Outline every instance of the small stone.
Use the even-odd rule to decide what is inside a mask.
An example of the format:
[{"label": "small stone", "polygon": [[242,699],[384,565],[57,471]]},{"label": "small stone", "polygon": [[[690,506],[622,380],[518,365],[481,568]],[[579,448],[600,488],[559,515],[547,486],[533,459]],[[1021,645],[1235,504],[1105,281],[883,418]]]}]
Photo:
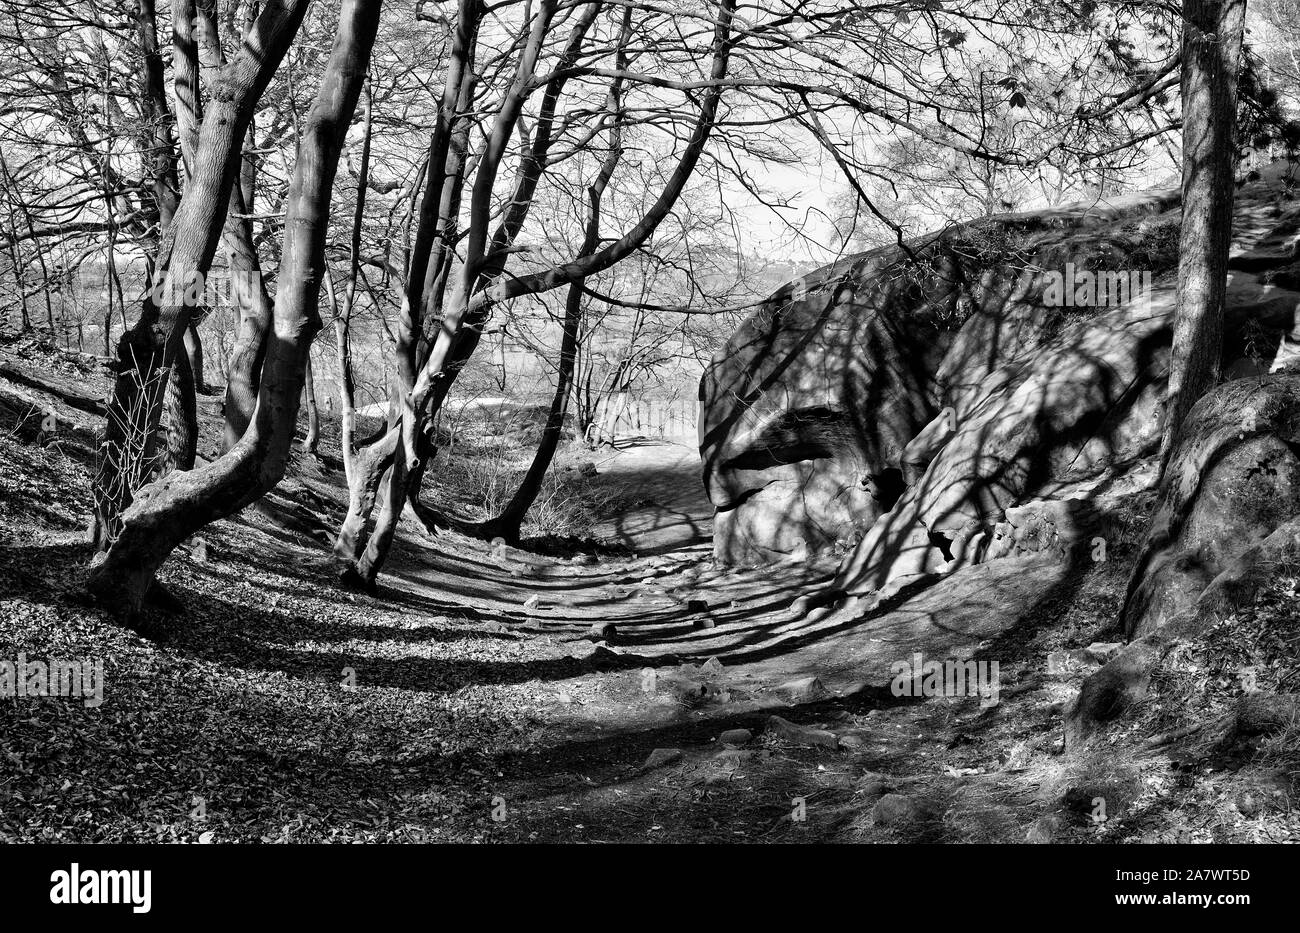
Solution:
[{"label": "small stone", "polygon": [[913,820],[918,815],[918,808],[910,797],[896,793],[887,793],[880,798],[872,809],[871,817],[873,824],[888,826],[907,822]]},{"label": "small stone", "polygon": [[716,622],[711,617],[703,616],[693,620],[693,627],[696,629],[714,629],[716,626]]},{"label": "small stone", "polygon": [[205,563],[209,561],[209,554],[206,539],[201,538],[197,539],[191,552],[191,555],[196,562]]},{"label": "small stone", "polygon": [[690,613],[707,613],[709,610],[709,605],[707,601],[700,599],[691,599],[687,601],[687,608]]},{"label": "small stone", "polygon": [[709,658],[701,667],[702,670],[714,673],[719,673],[723,671],[724,667],[718,658],[715,656]]},{"label": "small stone", "polygon": [[819,782],[824,786],[841,790],[850,791],[853,787],[854,782],[851,775],[847,773],[826,771],[818,773]]},{"label": "small stone", "polygon": [[524,601],[523,606],[526,612],[533,613],[540,607],[540,598],[538,595],[534,594]]},{"label": "small stone", "polygon": [[590,460],[583,463],[579,469],[580,475],[587,477],[593,477],[599,474],[596,464]]},{"label": "small stone", "polygon": [[724,731],[720,736],[719,740],[724,746],[736,748],[742,747],[749,744],[753,738],[753,734],[749,729],[739,728]]},{"label": "small stone", "polygon": [[642,766],[641,771],[647,771],[666,766],[681,760],[683,754],[681,749],[675,748],[656,748],[650,754]]},{"label": "small stone", "polygon": [[614,623],[606,621],[603,621],[594,623],[589,630],[587,636],[589,640],[597,641],[611,640],[617,638],[617,629]]},{"label": "small stone", "polygon": [[829,693],[817,676],[808,676],[783,683],[777,689],[787,697],[792,703],[804,703],[811,702],[827,697]]},{"label": "small stone", "polygon": [[870,734],[865,730],[851,730],[839,733],[839,743],[841,747],[848,749],[859,749],[867,746],[870,741]]},{"label": "small stone", "polygon": [[1097,663],[1104,664],[1120,652],[1123,648],[1123,644],[1118,642],[1094,642],[1087,647],[1084,651]]},{"label": "small stone", "polygon": [[767,731],[782,741],[795,745],[810,747],[822,747],[836,750],[839,745],[838,737],[830,731],[794,724],[778,716],[770,716],[767,722]]}]

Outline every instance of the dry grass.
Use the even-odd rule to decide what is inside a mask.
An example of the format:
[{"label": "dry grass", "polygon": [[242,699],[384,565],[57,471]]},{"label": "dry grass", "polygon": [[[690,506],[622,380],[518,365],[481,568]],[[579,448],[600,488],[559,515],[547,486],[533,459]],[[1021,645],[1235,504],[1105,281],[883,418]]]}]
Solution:
[{"label": "dry grass", "polygon": [[[487,520],[501,513],[519,487],[530,467],[541,434],[539,425],[525,413],[516,412],[462,420],[458,427],[456,444],[442,454],[436,478],[438,495],[455,504],[457,516],[470,521]],[[591,453],[577,441],[568,439],[561,443],[523,526],[523,538],[591,538],[594,526],[618,505],[611,494],[595,486],[581,470],[591,459]]]}]

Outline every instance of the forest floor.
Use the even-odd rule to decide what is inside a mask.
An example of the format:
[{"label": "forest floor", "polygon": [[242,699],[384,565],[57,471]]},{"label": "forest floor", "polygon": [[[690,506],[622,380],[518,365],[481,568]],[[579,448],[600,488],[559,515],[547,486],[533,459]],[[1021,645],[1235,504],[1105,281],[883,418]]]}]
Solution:
[{"label": "forest floor", "polygon": [[[1300,763],[1295,733],[1231,754],[1195,737],[1153,745],[1150,737],[1230,712],[1242,664],[1258,665],[1271,687],[1300,679],[1300,568],[1280,568],[1275,587],[1164,670],[1144,710],[1088,754],[1062,752],[1061,712],[1104,644],[1118,641],[1115,621],[1150,495],[1133,500],[1132,533],[1112,545],[1108,561],[1071,566],[1041,555],[992,561],[900,595],[873,610],[801,615],[791,604],[825,584],[832,567],[789,564],[749,571],[714,566],[698,458],[690,443],[631,442],[616,452],[578,453],[597,464],[581,495],[597,514],[581,547],[504,548],[405,522],[377,595],[341,590],[327,555],[346,500],[331,431],[319,459],[296,457],[287,480],[260,504],[217,524],[176,552],[160,576],[172,603],[123,626],[83,599],[95,407],[107,383],[99,363],[26,338],[0,338],[0,659],[102,659],[106,679],[102,706],[61,697],[0,699],[0,841],[818,841],[1300,841],[1300,819],[1292,805]],[[889,691],[892,663],[912,656],[998,661],[1000,697],[904,699]],[[219,423],[219,396],[201,398],[205,456]],[[58,418],[55,432],[40,430],[47,410]]]}]

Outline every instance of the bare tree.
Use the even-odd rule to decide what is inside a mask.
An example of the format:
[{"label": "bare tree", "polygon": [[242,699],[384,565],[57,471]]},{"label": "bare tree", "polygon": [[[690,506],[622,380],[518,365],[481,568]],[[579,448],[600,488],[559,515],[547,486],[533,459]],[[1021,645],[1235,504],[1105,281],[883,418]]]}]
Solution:
[{"label": "bare tree", "polygon": [[1162,447],[1162,463],[1168,458],[1187,413],[1199,398],[1219,381],[1222,362],[1223,322],[1235,187],[1237,80],[1244,26],[1245,0],[1183,0],[1184,23],[1182,65],[1183,127],[1182,214],[1178,279],[1178,313],[1176,317]]},{"label": "bare tree", "polygon": [[[282,478],[295,429],[310,343],[321,324],[317,307],[325,265],[328,209],[339,156],[362,86],[379,19],[381,0],[345,0],[313,107],[306,118],[290,190],[272,330],[275,338],[265,352],[254,419],[238,442],[222,457],[197,469],[169,474],[137,492],[128,508],[114,516],[120,530],[91,573],[88,583],[91,591],[110,604],[128,609],[140,606],[158,568],[174,547],[198,529],[253,502]],[[174,226],[178,232],[169,257],[169,276],[180,259],[202,266],[209,262],[223,223],[219,209],[228,203],[237,167],[237,141],[243,138],[250,106],[297,30],[305,5],[267,4],[237,57],[223,68],[220,78],[232,92],[207,112],[195,154],[195,183],[186,189]],[[164,317],[173,319],[172,329],[148,345],[155,368],[174,357],[178,326],[185,324],[184,311],[168,307]],[[137,328],[158,326],[158,311],[147,303]],[[132,386],[129,381],[113,402],[125,414]],[[200,221],[203,249],[188,247],[187,239],[198,240]]]}]

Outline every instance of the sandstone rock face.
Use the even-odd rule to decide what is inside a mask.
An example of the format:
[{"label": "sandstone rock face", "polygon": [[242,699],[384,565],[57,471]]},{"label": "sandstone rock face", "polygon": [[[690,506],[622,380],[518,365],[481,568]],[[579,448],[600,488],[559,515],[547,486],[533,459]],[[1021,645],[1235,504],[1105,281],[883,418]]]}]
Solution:
[{"label": "sandstone rock face", "polygon": [[932,459],[950,442],[974,408],[989,404],[991,374],[1007,383],[1016,373],[1005,371],[1008,362],[1044,346],[1091,309],[1054,306],[1052,271],[1127,269],[1137,256],[1148,267],[1169,263],[1167,227],[1174,194],[1157,192],[1117,203],[1010,216],[959,225],[901,247],[884,247],[835,264],[781,289],[742,325],[708,368],[702,380],[700,435],[707,490],[715,506],[715,554],[726,563],[764,563],[805,549],[812,554],[835,543],[852,544],[925,473]]},{"label": "sandstone rock face", "polygon": [[1300,514],[1300,375],[1283,373],[1236,380],[1222,385],[1200,400],[1188,415],[1181,440],[1171,455],[1156,514],[1124,607],[1125,633],[1131,638],[1143,636],[1194,610],[1203,594],[1240,556]]},{"label": "sandstone rock face", "polygon": [[[715,556],[723,563],[759,564],[840,547],[846,552],[830,592],[881,597],[920,579],[995,558],[1039,552],[1104,559],[1103,500],[1153,487],[1176,298],[1177,192],[1157,191],[1114,201],[958,225],[903,247],[882,248],[842,262],[782,289],[742,325],[704,374],[700,431],[706,485],[715,508]],[[1287,245],[1300,238],[1300,201],[1280,195],[1279,170],[1239,190],[1226,325],[1225,373],[1257,378],[1289,360],[1288,346],[1300,346],[1300,262]]]}]

